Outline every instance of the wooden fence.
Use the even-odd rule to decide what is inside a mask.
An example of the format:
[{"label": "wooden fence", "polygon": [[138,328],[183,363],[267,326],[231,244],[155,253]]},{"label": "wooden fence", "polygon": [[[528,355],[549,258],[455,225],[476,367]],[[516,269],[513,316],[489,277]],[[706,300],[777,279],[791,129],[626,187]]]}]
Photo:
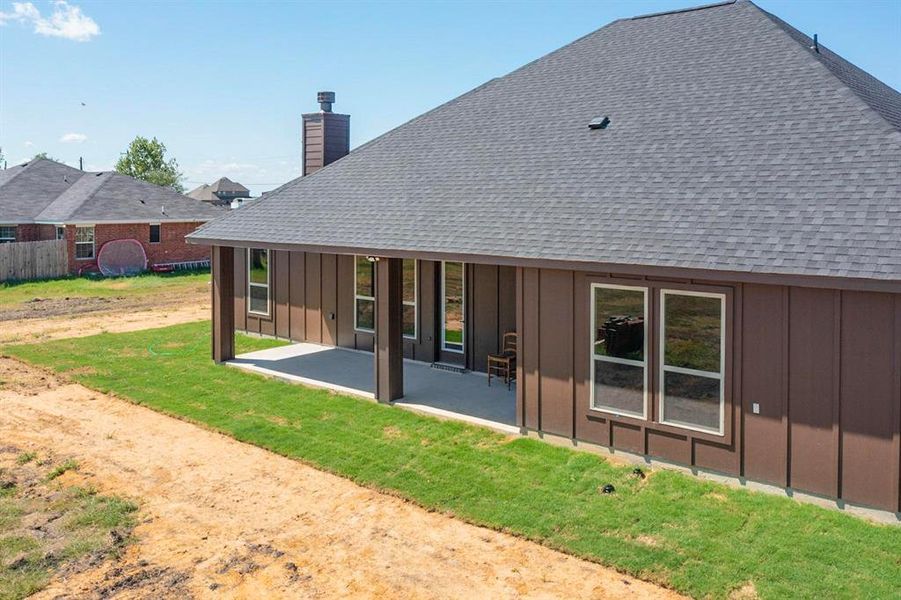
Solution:
[{"label": "wooden fence", "polygon": [[23,280],[39,279],[64,276],[68,273],[68,258],[66,240],[48,240],[44,241],[6,243],[0,244],[0,281]]}]

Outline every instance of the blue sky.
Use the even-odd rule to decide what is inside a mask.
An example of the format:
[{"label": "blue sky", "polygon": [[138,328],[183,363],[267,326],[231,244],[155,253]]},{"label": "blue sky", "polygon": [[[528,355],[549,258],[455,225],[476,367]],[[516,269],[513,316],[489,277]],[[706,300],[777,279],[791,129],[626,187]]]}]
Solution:
[{"label": "blue sky", "polygon": [[[189,188],[225,175],[245,183],[255,195],[300,175],[300,113],[316,110],[315,93],[322,88],[337,92],[336,111],[351,113],[352,146],[358,145],[490,79],[503,74],[617,18],[696,5],[698,0],[471,2],[168,2],[0,1],[0,145],[10,165],[44,151],[75,166],[82,155],[89,170],[110,169],[134,135],[157,136],[179,161]],[[821,42],[897,89],[901,89],[901,0],[867,1],[759,0],[758,4],[809,34],[818,33]]]}]

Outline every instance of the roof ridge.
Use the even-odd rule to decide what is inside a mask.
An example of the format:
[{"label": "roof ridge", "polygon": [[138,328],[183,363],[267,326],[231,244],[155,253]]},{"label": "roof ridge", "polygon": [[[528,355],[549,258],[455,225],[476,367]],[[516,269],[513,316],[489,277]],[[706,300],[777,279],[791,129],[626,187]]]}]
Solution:
[{"label": "roof ridge", "polygon": [[650,13],[629,18],[628,20],[637,20],[661,16],[675,14],[691,12],[724,6],[737,3],[737,0],[727,0],[715,3],[665,11]]},{"label": "roof ridge", "polygon": [[[74,182],[35,217],[35,221],[50,218],[55,219],[60,218],[65,219],[75,212],[94,196],[103,184],[110,179],[111,172],[86,172]],[[73,195],[80,190],[75,188],[83,181],[87,181],[94,184],[89,189],[86,195],[74,205],[70,207],[65,206],[69,195]],[[67,217],[54,217],[52,214],[54,208],[67,210]],[[97,179],[92,182],[86,178],[93,175]],[[48,212],[50,216],[44,216]],[[90,184],[82,184],[87,186]]]},{"label": "roof ridge", "polygon": [[[901,130],[901,93],[871,74],[824,45],[816,41],[816,52],[812,52],[814,42],[812,38],[776,15],[767,11],[756,4],[751,0],[742,0],[742,4],[748,4],[764,17],[785,36],[797,44],[809,61],[822,67],[826,71],[827,76],[837,81],[841,87],[850,91],[855,99],[866,107],[892,128],[896,130]],[[840,77],[828,64],[826,53],[853,69],[856,75],[876,83],[897,97],[898,103],[899,119],[896,123],[870,102],[852,85]]]}]

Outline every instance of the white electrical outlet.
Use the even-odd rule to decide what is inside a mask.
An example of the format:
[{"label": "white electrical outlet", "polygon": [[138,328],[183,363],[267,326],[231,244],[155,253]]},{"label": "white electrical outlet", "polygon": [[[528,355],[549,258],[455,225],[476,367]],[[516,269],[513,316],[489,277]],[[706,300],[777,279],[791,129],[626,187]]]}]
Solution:
[{"label": "white electrical outlet", "polygon": [[760,407],[759,403],[753,403],[752,406],[752,410],[753,414],[760,414]]}]

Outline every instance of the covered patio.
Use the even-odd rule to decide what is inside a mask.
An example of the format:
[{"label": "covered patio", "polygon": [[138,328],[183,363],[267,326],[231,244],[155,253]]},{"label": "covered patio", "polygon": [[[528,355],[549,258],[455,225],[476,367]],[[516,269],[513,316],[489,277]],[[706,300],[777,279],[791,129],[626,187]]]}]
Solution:
[{"label": "covered patio", "polygon": [[[396,406],[441,417],[460,420],[510,433],[519,433],[516,423],[515,389],[508,390],[502,381],[495,381],[489,388],[486,376],[482,374],[453,372],[434,368],[425,363],[404,359],[403,368],[403,397],[392,402]],[[240,355],[226,363],[231,366],[297,383],[318,387],[375,400],[375,366],[372,353],[309,343],[296,343],[288,345]]]}]

